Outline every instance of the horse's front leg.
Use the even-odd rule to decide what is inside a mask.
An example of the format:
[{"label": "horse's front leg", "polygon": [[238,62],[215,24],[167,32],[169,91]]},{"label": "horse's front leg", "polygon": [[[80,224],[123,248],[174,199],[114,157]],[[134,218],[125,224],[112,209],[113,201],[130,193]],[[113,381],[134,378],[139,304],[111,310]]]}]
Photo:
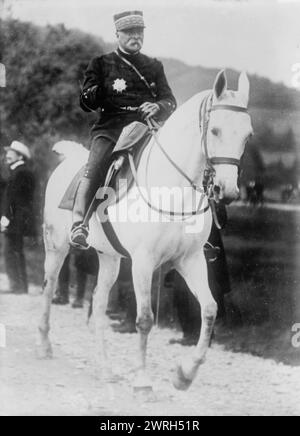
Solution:
[{"label": "horse's front leg", "polygon": [[190,386],[196,375],[199,367],[205,360],[206,355],[210,342],[217,313],[217,305],[213,297],[208,284],[207,266],[203,250],[202,248],[198,253],[184,258],[176,268],[185,280],[189,288],[198,300],[201,307],[201,320],[202,318],[200,337],[198,342],[192,354],[185,357],[178,366],[174,381],[174,386],[178,389],[185,390]]},{"label": "horse's front leg", "polygon": [[43,310],[41,319],[39,324],[38,331],[37,352],[38,358],[52,358],[52,349],[49,337],[50,325],[50,315],[52,299],[57,285],[58,276],[68,251],[68,246],[67,244],[59,250],[54,248],[50,249],[46,247],[44,270],[43,297]]},{"label": "horse's front leg", "polygon": [[153,325],[154,318],[151,306],[151,289],[153,270],[150,256],[139,252],[134,255],[132,259],[132,272],[135,295],[136,295],[137,309],[137,314],[136,325],[139,335],[138,373],[133,385],[136,390],[152,390],[152,384],[146,370],[146,357],[148,336]]},{"label": "horse's front leg", "polygon": [[96,356],[97,368],[100,373],[101,379],[106,382],[112,382],[112,374],[110,362],[108,361],[107,354],[107,346],[105,336],[105,331],[108,325],[108,320],[106,315],[109,293],[118,276],[120,265],[120,258],[116,258],[98,253],[99,263],[99,270],[97,283],[93,300],[93,313],[95,325],[96,341]]}]

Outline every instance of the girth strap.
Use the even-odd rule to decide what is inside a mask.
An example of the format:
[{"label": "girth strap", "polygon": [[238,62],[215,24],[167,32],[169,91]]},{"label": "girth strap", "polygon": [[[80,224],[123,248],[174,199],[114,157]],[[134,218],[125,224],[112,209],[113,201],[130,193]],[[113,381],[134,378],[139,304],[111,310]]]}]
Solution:
[{"label": "girth strap", "polygon": [[111,222],[107,216],[107,220],[101,222],[102,227],[105,234],[108,240],[114,249],[120,254],[124,257],[129,258],[130,260],[131,257],[129,253],[121,243],[115,231]]}]

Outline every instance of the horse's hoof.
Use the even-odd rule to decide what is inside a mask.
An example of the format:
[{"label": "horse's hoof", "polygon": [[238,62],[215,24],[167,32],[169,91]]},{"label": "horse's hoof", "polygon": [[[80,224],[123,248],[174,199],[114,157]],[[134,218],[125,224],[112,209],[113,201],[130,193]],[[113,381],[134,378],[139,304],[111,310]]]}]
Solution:
[{"label": "horse's hoof", "polygon": [[150,384],[138,385],[133,385],[133,394],[136,399],[140,402],[145,403],[153,402],[157,401],[156,395],[151,384],[149,383]]},{"label": "horse's hoof", "polygon": [[192,383],[193,380],[186,378],[182,370],[182,369],[181,365],[178,365],[176,369],[176,372],[173,379],[173,385],[177,390],[181,390],[184,391],[188,389]]},{"label": "horse's hoof", "polygon": [[46,346],[38,346],[36,350],[36,354],[38,359],[44,360],[48,359],[52,359],[53,355],[52,347],[51,344],[49,344],[45,347]]},{"label": "horse's hoof", "polygon": [[153,387],[150,379],[147,375],[143,374],[137,376],[133,384],[133,389],[135,393],[141,392],[148,393],[153,392]]},{"label": "horse's hoof", "polygon": [[133,385],[133,391],[136,393],[152,393],[153,391],[153,387],[151,385],[145,386],[137,386]]}]

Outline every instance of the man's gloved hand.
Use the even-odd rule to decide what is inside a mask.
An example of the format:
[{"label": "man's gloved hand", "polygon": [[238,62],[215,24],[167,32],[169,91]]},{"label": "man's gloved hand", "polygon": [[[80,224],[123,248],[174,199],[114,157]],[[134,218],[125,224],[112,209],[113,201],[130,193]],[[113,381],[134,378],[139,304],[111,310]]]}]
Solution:
[{"label": "man's gloved hand", "polygon": [[0,221],[1,232],[5,232],[7,229],[10,223],[9,219],[7,217],[3,216],[2,217]]},{"label": "man's gloved hand", "polygon": [[150,117],[153,117],[160,109],[159,105],[156,103],[155,103],[146,102],[139,106],[138,112],[142,118],[142,119],[146,119]]}]

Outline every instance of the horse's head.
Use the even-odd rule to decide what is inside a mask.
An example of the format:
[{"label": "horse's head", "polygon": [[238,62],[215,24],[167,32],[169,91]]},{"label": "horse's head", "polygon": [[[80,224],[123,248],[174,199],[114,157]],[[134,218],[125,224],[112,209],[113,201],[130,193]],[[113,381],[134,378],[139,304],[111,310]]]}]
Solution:
[{"label": "horse's head", "polygon": [[209,164],[213,167],[215,173],[214,180],[215,191],[219,193],[219,200],[229,203],[237,198],[239,194],[238,183],[238,177],[239,163],[245,149],[246,144],[253,133],[250,116],[247,111],[249,96],[249,82],[246,73],[240,73],[238,88],[236,92],[227,90],[227,84],[225,72],[221,71],[217,76],[214,84],[213,93],[212,106],[206,134],[206,152]]}]

